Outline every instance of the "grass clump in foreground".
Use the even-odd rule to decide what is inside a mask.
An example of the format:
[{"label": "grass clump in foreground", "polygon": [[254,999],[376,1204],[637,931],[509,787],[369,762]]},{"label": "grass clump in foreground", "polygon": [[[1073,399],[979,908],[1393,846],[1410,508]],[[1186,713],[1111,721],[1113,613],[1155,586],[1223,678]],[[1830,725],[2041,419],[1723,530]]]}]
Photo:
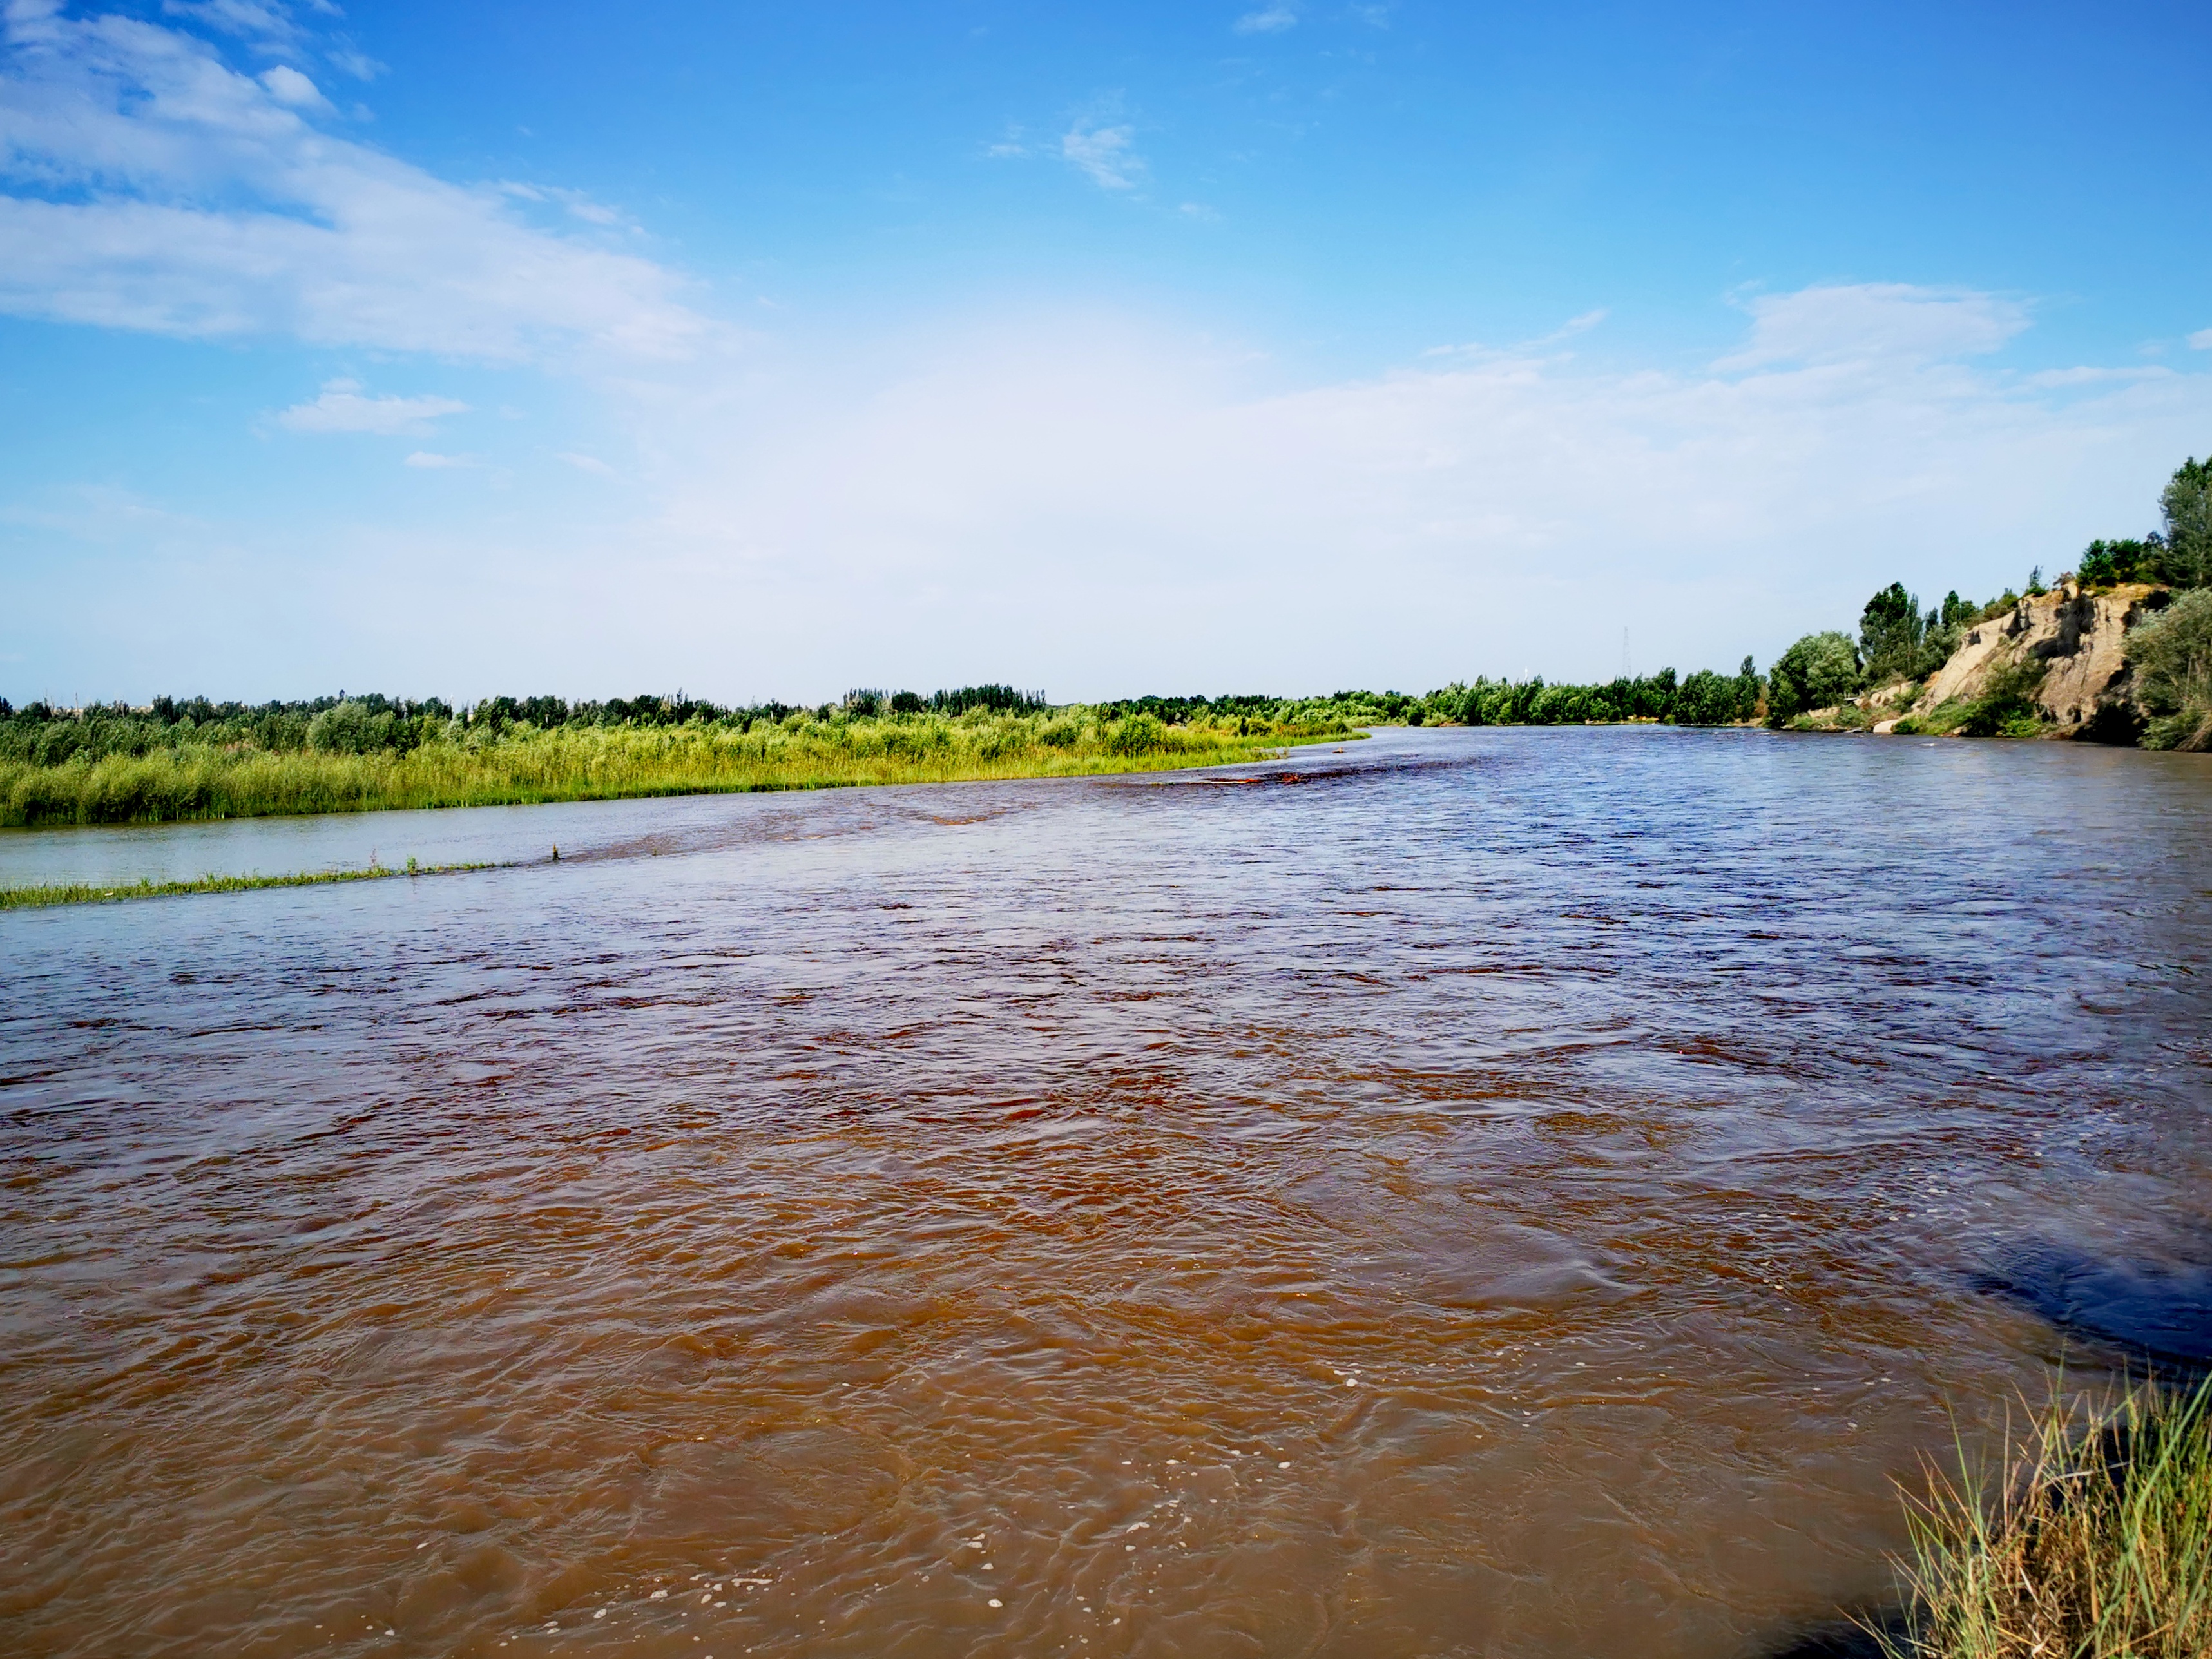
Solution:
[{"label": "grass clump in foreground", "polygon": [[1890,1659],[2196,1659],[2212,1650],[2212,1382],[2182,1395],[2145,1387],[2078,1430],[2076,1415],[2055,1401],[2008,1449],[2019,1473],[1994,1495],[1962,1461],[1959,1480],[1939,1480],[1929,1498],[1913,1504],[1906,1582],[1914,1604],[1911,1633],[1881,1638]]},{"label": "grass clump in foreground", "polygon": [[210,874],[192,880],[158,883],[148,880],[120,884],[87,884],[0,887],[0,911],[143,898],[305,886],[486,870],[501,867],[495,864],[477,863],[422,866],[410,860],[404,869],[374,865],[363,869],[264,876],[224,876]]}]

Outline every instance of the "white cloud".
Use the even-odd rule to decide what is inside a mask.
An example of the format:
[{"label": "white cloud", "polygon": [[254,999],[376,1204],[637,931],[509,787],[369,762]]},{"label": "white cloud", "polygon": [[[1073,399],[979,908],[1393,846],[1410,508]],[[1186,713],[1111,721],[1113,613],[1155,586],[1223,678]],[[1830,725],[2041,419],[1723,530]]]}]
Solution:
[{"label": "white cloud", "polygon": [[562,452],[557,453],[556,458],[570,466],[586,472],[611,478],[617,476],[614,469],[603,460],[591,455],[580,453]]},{"label": "white cloud", "polygon": [[[1747,649],[1765,660],[1803,630],[1851,620],[1869,592],[1891,580],[1986,597],[2037,563],[2057,569],[2093,535],[2136,533],[2154,519],[2157,483],[2212,419],[2212,374],[2041,384],[1972,361],[2011,331],[2017,308],[1990,297],[1881,285],[1852,295],[1829,287],[1770,305],[1731,370],[1589,369],[1547,350],[1508,350],[1292,392],[1253,392],[1232,353],[1091,316],[936,337],[908,370],[838,401],[793,383],[750,416],[666,412],[653,424],[647,485],[665,506],[622,544],[697,593],[701,634],[736,629],[729,645],[805,694],[875,662],[888,674],[1022,670],[1069,696],[1189,681],[1302,686],[1370,678],[1431,684],[1474,672],[1589,674],[1606,671],[1626,623],[1655,662],[1729,666]],[[896,626],[845,619],[836,635],[785,641],[744,621],[759,583],[810,605],[860,586],[884,595]],[[1776,359],[1778,321],[1815,316],[1788,345],[1816,361]],[[924,621],[939,643],[926,671],[912,642]]]},{"label": "white cloud", "polygon": [[2212,350],[2212,327],[2190,334],[2188,343],[2193,349]]},{"label": "white cloud", "polygon": [[405,457],[403,464],[408,467],[426,470],[441,470],[481,467],[483,462],[475,457],[422,451],[416,451]]},{"label": "white cloud", "polygon": [[1133,129],[1127,125],[1101,127],[1079,122],[1061,138],[1061,155],[1104,190],[1122,191],[1135,189],[1143,180],[1146,166],[1133,150]]},{"label": "white cloud", "polygon": [[357,382],[347,379],[326,381],[317,399],[285,409],[274,417],[281,427],[295,432],[329,434],[338,433],[392,435],[428,432],[431,422],[447,415],[467,412],[469,404],[443,397],[364,397]]},{"label": "white cloud", "polygon": [[276,102],[295,108],[328,108],[327,101],[309,77],[289,66],[279,64],[264,72],[258,78]]},{"label": "white cloud", "polygon": [[[834,348],[766,343],[737,376],[712,357],[623,382],[544,471],[599,472],[580,445],[624,455],[622,489],[519,490],[496,503],[497,466],[446,489],[436,524],[337,507],[310,538],[291,513],[258,524],[106,520],[99,531],[15,520],[24,615],[91,615],[63,602],[96,558],[154,618],[112,651],[113,673],[202,684],[243,663],[276,687],[375,682],[458,696],[528,683],[588,695],[681,684],[720,697],[820,700],[854,684],[1032,683],[1059,696],[1373,684],[1420,689],[1479,672],[1582,678],[1611,672],[1626,624],[1641,665],[1729,668],[1748,650],[1763,663],[1810,629],[1852,625],[1868,593],[1889,582],[1985,599],[2036,565],[2064,569],[2090,537],[2142,533],[2166,474],[2212,428],[2212,373],[2035,374],[1987,358],[2025,316],[2015,302],[1950,290],[1826,285],[1747,315],[1735,368],[1648,365],[1590,366],[1546,341],[1432,357],[1385,373],[1285,387],[1283,361],[1177,329],[1095,312],[921,321],[904,340],[843,333]],[[0,627],[0,646],[31,655],[20,682],[99,671],[99,637]],[[362,566],[395,572],[389,592],[348,588]],[[407,598],[413,574],[440,580],[433,612]],[[393,452],[362,457],[386,481]],[[322,389],[380,403],[355,384]]]},{"label": "white cloud", "polygon": [[1791,294],[1754,297],[1747,305],[1754,322],[1747,349],[1723,359],[1717,368],[1735,369],[1793,362],[1813,364],[1890,358],[1929,360],[1991,353],[2029,325],[2027,310],[2017,302],[1984,293],[1889,283],[1816,285]]},{"label": "white cloud", "polygon": [[[653,261],[528,224],[498,189],[458,186],[362,145],[318,132],[294,106],[313,82],[288,67],[259,80],[230,70],[209,46],[183,33],[112,15],[80,21],[20,3],[8,12],[0,87],[0,173],[32,193],[0,195],[0,313],[197,337],[279,335],[310,341],[515,362],[584,347],[631,358],[679,359],[702,347],[712,331],[680,298],[684,283]],[[239,28],[289,23],[278,9],[226,0],[223,15]]]},{"label": "white cloud", "polygon": [[1239,15],[1233,25],[1234,31],[1241,33],[1279,33],[1294,27],[1299,20],[1297,8],[1284,0]]}]

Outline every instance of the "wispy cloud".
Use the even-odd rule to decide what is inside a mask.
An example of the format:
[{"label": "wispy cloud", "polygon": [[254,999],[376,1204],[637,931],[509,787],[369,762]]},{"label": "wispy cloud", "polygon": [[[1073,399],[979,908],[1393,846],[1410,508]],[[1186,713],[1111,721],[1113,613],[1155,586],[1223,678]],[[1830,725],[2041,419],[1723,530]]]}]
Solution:
[{"label": "wispy cloud", "polygon": [[1426,360],[1455,360],[1469,363],[1483,360],[1527,359],[1551,347],[1577,337],[1601,325],[1610,314],[1608,308],[1598,307],[1577,315],[1542,336],[1503,346],[1478,342],[1448,343],[1425,349],[1420,355]]},{"label": "wispy cloud", "polygon": [[2212,327],[2191,333],[2188,337],[2188,343],[2193,349],[2212,350]]},{"label": "wispy cloud", "polygon": [[444,470],[482,467],[483,464],[479,458],[465,455],[457,455],[416,450],[404,458],[404,465],[411,468],[424,470]]},{"label": "wispy cloud", "polygon": [[[313,125],[304,117],[324,106],[306,74],[282,65],[257,78],[231,70],[209,44],[185,32],[113,15],[76,20],[35,0],[19,0],[7,10],[0,66],[0,183],[15,188],[0,196],[0,313],[197,337],[278,335],[309,341],[514,362],[581,347],[635,357],[672,359],[694,353],[713,331],[679,297],[685,284],[667,269],[633,253],[530,224],[501,189],[459,185]],[[245,0],[172,1],[181,15],[268,39],[295,26],[283,9]],[[582,198],[552,195],[587,227],[605,222]]]},{"label": "wispy cloud", "polygon": [[1240,15],[1232,25],[1234,31],[1240,33],[1271,33],[1286,31],[1295,27],[1300,19],[1297,7],[1287,0],[1275,0],[1276,2]]},{"label": "wispy cloud", "polygon": [[1715,367],[1729,370],[1793,362],[1825,363],[1895,358],[1924,361],[1985,354],[1996,350],[2029,325],[2028,311],[2017,301],[1981,292],[1893,284],[1817,285],[1789,295],[1758,296],[1747,303],[1754,326],[1747,348],[1721,360]]},{"label": "wispy cloud", "polygon": [[1146,162],[1134,152],[1134,129],[1126,124],[1103,127],[1079,121],[1062,137],[1060,148],[1063,157],[1104,190],[1131,191],[1141,185],[1146,173]]},{"label": "wispy cloud", "polygon": [[163,0],[161,9],[164,15],[183,18],[220,31],[259,40],[289,40],[300,32],[289,7],[280,3],[264,3],[262,0]]},{"label": "wispy cloud", "polygon": [[611,478],[617,476],[614,468],[598,458],[586,453],[569,452],[559,452],[556,458],[571,467],[598,476]]},{"label": "wispy cloud", "polygon": [[502,192],[517,199],[557,204],[579,221],[599,227],[627,227],[632,224],[619,210],[599,202],[583,191],[561,187],[508,181],[499,186]]},{"label": "wispy cloud", "polygon": [[339,40],[330,46],[325,54],[328,61],[344,73],[364,82],[371,81],[384,71],[386,66],[364,53],[349,41]]},{"label": "wispy cloud", "polygon": [[275,416],[277,425],[294,432],[327,434],[411,434],[429,431],[431,422],[444,416],[468,412],[468,404],[438,396],[364,396],[358,381],[342,378],[325,382],[318,398],[283,410]]}]

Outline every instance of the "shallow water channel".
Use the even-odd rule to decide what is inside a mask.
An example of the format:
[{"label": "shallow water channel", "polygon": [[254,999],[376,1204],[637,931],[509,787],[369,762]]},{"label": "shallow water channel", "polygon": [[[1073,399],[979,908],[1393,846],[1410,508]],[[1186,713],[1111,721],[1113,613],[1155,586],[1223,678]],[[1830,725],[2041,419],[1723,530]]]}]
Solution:
[{"label": "shallow water channel", "polygon": [[489,872],[0,915],[0,1650],[19,1655],[1262,1656],[1757,1656],[1887,1589],[1902,1523],[1894,1484],[2053,1372],[2094,1380],[2099,1358],[1993,1284],[2010,1262],[2057,1257],[2135,1271],[2208,1260],[2212,1190],[2212,763],[2082,747],[1626,730],[1392,732],[1242,771],[57,835],[0,842],[9,881],[461,858],[532,860]]}]

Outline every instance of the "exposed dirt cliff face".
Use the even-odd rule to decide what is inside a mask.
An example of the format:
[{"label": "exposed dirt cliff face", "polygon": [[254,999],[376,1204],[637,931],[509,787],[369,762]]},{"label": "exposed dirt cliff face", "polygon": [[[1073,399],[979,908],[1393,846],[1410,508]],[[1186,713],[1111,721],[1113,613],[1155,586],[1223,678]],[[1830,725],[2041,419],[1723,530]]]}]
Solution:
[{"label": "exposed dirt cliff face", "polygon": [[2015,664],[2040,662],[2045,671],[2037,698],[2039,714],[2063,736],[2130,737],[2142,720],[2132,697],[2131,671],[2122,652],[2125,632],[2148,612],[2161,590],[2142,584],[2124,584],[2092,593],[2069,582],[2044,594],[2023,599],[2008,613],[1970,628],[1960,648],[1927,684],[1912,707],[1915,715],[1927,715],[1946,703],[1979,697],[1997,670]]}]

